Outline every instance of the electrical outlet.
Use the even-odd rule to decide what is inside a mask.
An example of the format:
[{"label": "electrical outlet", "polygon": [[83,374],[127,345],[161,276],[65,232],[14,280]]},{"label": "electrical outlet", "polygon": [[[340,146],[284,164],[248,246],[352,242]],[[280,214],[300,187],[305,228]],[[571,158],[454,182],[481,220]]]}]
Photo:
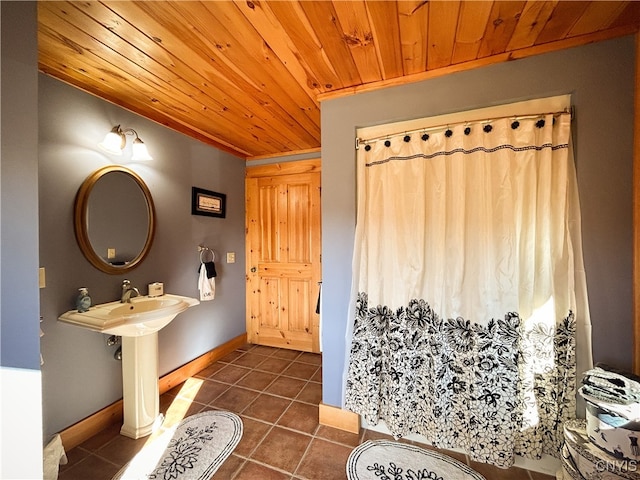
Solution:
[{"label": "electrical outlet", "polygon": [[227,262],[228,264],[233,263],[235,263],[235,252],[227,252]]},{"label": "electrical outlet", "polygon": [[107,251],[107,259],[112,259],[116,257],[116,249],[114,248],[108,248]]}]

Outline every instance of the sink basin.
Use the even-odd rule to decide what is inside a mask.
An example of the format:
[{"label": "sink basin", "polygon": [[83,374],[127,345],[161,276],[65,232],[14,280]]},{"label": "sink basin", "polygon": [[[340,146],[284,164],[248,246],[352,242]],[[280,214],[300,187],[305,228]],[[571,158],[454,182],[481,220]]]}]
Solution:
[{"label": "sink basin", "polygon": [[156,332],[168,324],[180,313],[192,306],[196,305],[200,302],[193,298],[168,294],[157,297],[140,296],[132,298],[130,303],[122,303],[118,301],[97,305],[82,313],[72,310],[60,315],[59,320],[68,323],[103,333],[126,337],[132,337],[145,335]]},{"label": "sink basin", "polygon": [[140,296],[132,298],[130,303],[113,302],[97,305],[82,313],[74,309],[57,317],[60,321],[94,331],[122,337],[123,412],[123,424],[120,434],[136,439],[149,435],[163,418],[159,413],[158,362],[158,331],[172,321],[176,315],[201,302],[194,298],[168,294],[157,297]]}]

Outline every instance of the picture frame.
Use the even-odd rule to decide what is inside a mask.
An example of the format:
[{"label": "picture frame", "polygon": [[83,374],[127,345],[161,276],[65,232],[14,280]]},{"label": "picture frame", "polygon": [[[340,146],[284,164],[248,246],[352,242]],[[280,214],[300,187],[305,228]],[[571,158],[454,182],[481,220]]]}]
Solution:
[{"label": "picture frame", "polygon": [[199,215],[222,218],[225,218],[226,214],[226,194],[216,192],[196,187],[192,187],[192,215]]}]

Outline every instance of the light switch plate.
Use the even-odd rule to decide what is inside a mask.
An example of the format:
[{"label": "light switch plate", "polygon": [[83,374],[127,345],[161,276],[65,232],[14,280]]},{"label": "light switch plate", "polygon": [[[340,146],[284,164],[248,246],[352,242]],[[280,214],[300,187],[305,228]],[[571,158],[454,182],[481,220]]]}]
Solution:
[{"label": "light switch plate", "polygon": [[112,259],[116,257],[116,249],[114,248],[108,248],[107,251],[107,257],[108,259]]},{"label": "light switch plate", "polygon": [[45,288],[46,286],[45,268],[44,267],[40,267],[39,270],[39,288]]},{"label": "light switch plate", "polygon": [[235,252],[227,252],[227,263],[235,263]]}]

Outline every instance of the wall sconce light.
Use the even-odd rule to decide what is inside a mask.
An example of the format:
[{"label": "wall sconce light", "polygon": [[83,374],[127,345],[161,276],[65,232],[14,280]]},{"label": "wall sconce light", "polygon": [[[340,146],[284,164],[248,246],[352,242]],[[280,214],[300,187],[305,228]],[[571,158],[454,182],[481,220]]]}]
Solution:
[{"label": "wall sconce light", "polygon": [[135,136],[132,146],[132,156],[131,160],[136,161],[140,161],[153,160],[153,159],[148,152],[146,146],[139,137],[136,131],[130,128],[122,130],[119,125],[115,125],[105,137],[103,141],[97,145],[103,150],[111,154],[120,156],[126,144],[126,135]]}]

